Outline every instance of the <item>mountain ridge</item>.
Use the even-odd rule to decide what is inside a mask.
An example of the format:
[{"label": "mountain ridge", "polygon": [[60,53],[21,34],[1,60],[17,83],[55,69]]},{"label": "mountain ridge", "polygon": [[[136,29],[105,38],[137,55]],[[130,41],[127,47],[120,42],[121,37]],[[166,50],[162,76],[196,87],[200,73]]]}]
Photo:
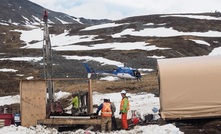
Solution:
[{"label": "mountain ridge", "polygon": [[82,18],[84,17],[79,18],[59,12],[56,12],[49,9],[47,9],[39,5],[28,0],[2,0],[0,4],[0,13],[1,11],[0,18],[0,22],[9,24],[12,23],[17,23],[23,25],[28,24],[32,25],[33,24],[37,24],[41,23],[43,16],[44,11],[46,10],[50,14],[49,17],[49,23],[56,24],[83,24],[89,26],[89,25],[100,24],[105,22],[110,22],[110,20],[104,19],[98,20],[88,19]]},{"label": "mountain ridge", "polygon": [[[220,13],[205,13],[189,14],[158,14],[152,15],[134,16],[118,20],[105,22],[105,20],[90,22],[94,20],[85,19],[83,24],[79,23],[64,24],[60,23],[50,23],[49,32],[52,43],[53,55],[53,78],[65,78],[67,77],[86,78],[87,75],[82,63],[87,61],[92,66],[99,70],[107,70],[112,69],[116,66],[105,64],[100,60],[94,60],[101,57],[109,61],[116,61],[130,67],[157,70],[157,60],[159,57],[166,58],[171,58],[208,55],[216,48],[221,47],[221,39],[219,35],[221,31],[220,22]],[[10,81],[26,79],[32,76],[36,79],[44,79],[44,73],[42,65],[43,60],[33,61],[13,60],[17,58],[32,57],[42,58],[42,45],[43,33],[42,26],[31,23],[33,27],[19,21],[11,25],[0,24],[0,68],[10,68],[16,70],[16,72],[0,72],[0,78],[3,80],[9,80],[9,82],[1,82],[4,83],[10,83]],[[11,90],[18,92],[16,86],[8,84],[11,86]],[[39,18],[43,17],[42,12],[38,12]],[[13,8],[8,8],[4,9],[11,12]],[[5,84],[0,89],[5,91]],[[78,57],[73,59],[69,59],[66,57]],[[49,13],[49,18],[54,14]],[[4,20],[0,22],[6,22],[7,18]],[[22,7],[21,10],[27,10]],[[6,7],[10,6],[6,3]],[[26,35],[26,39],[22,37]],[[12,17],[8,15],[9,19]],[[210,36],[211,31],[213,35]],[[88,57],[92,59],[87,60]],[[15,0],[10,0],[11,2]],[[146,73],[151,73],[147,71]]]}]

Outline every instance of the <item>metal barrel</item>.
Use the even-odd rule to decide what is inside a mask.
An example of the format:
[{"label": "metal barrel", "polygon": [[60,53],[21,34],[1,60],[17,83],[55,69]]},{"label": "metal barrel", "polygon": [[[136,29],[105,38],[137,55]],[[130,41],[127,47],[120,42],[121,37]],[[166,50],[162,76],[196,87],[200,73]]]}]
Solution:
[{"label": "metal barrel", "polygon": [[14,114],[14,120],[15,126],[17,126],[21,125],[20,114]]}]

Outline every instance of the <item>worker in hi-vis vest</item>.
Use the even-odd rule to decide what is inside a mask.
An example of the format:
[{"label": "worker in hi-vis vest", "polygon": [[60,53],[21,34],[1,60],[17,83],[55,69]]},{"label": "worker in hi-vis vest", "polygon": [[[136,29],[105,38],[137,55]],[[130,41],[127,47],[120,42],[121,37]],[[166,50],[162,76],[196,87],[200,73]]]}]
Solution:
[{"label": "worker in hi-vis vest", "polygon": [[111,121],[112,117],[112,110],[110,100],[107,96],[106,98],[105,96],[104,101],[102,104],[101,103],[97,110],[96,114],[98,115],[98,114],[101,109],[101,132],[105,132],[106,126],[107,126],[108,133],[109,132],[111,131],[112,123],[112,119]]},{"label": "worker in hi-vis vest", "polygon": [[79,98],[77,93],[73,93],[72,96],[73,98],[71,102],[72,106],[71,113],[72,111],[72,115],[76,115],[79,111]]},{"label": "worker in hi-vis vest", "polygon": [[126,92],[127,91],[123,90],[121,92],[122,99],[120,105],[120,113],[118,114],[121,114],[121,118],[122,128],[126,130],[128,129],[127,116],[127,115],[129,108],[129,103],[127,95],[126,97]]}]

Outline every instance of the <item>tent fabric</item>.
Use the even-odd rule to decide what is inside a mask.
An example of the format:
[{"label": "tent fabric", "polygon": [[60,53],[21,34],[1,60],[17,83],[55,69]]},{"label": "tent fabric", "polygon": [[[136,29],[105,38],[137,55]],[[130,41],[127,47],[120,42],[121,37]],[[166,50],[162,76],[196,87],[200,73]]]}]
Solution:
[{"label": "tent fabric", "polygon": [[161,59],[157,60],[158,66],[158,75],[160,91],[160,103],[161,107],[160,112],[162,119],[177,119],[200,118],[204,118],[221,116],[221,56],[200,56],[198,57],[172,58],[170,59]]}]

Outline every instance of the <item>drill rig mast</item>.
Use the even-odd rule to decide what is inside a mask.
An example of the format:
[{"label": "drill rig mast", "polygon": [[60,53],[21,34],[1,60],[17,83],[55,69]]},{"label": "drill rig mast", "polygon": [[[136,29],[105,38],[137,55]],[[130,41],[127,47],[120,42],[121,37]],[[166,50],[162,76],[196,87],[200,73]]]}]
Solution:
[{"label": "drill rig mast", "polygon": [[48,15],[47,11],[44,11],[44,17],[43,15],[44,25],[44,29],[43,46],[43,51],[44,67],[44,77],[47,83],[46,82],[47,86],[47,91],[49,95],[49,96],[48,100],[47,100],[50,107],[50,112],[53,112],[54,110],[53,106],[54,100],[54,93],[52,77],[53,72],[52,71],[52,49],[49,35],[48,22]]}]

